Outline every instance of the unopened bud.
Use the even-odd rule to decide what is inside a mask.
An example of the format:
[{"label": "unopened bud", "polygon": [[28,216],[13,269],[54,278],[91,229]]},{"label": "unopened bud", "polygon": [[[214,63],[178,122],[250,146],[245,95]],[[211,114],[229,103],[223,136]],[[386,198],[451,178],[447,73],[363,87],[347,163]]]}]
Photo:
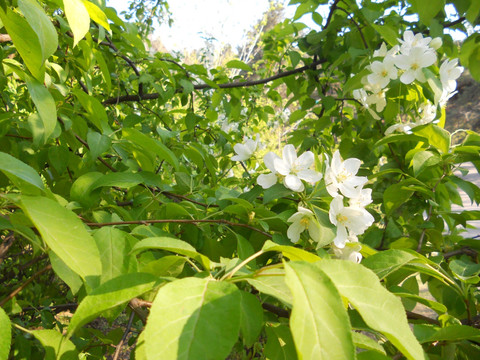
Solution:
[{"label": "unopened bud", "polygon": [[443,43],[441,38],[440,37],[436,37],[429,43],[430,47],[436,50],[440,48],[441,47]]}]

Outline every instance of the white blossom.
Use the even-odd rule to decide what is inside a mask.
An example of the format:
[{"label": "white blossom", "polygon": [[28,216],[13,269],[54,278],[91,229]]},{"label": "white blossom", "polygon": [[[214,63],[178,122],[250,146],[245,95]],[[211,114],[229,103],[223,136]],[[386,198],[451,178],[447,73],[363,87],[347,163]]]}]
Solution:
[{"label": "white blossom", "polygon": [[464,68],[458,65],[458,59],[449,60],[447,58],[441,65],[439,70],[440,76],[440,80],[442,84],[443,89],[449,92],[455,91],[457,85],[456,81],[460,76],[464,69]]},{"label": "white blossom", "polygon": [[402,132],[408,134],[412,133],[411,132],[411,129],[416,126],[414,125],[416,124],[408,122],[406,123],[398,123],[393,125],[386,129],[385,134],[386,135],[388,135],[396,131]]},{"label": "white blossom", "polygon": [[267,189],[277,183],[278,179],[277,175],[277,171],[275,170],[274,161],[276,159],[280,159],[280,157],[276,154],[272,152],[270,152],[265,155],[263,159],[266,167],[272,172],[268,174],[263,174],[259,175],[257,179],[257,183],[264,189]]},{"label": "white blossom", "polygon": [[338,247],[333,244],[332,249],[336,257],[345,260],[352,261],[357,263],[361,263],[362,257],[360,251],[362,247],[358,240],[357,236],[353,235],[349,235],[345,243],[345,247],[341,248]]},{"label": "white blossom", "polygon": [[299,206],[298,211],[290,217],[287,221],[292,223],[289,227],[287,231],[287,236],[293,243],[297,243],[300,239],[300,235],[304,230],[308,229],[310,237],[317,242],[320,240],[320,226],[314,215],[312,211],[303,207]]},{"label": "white blossom", "polygon": [[419,108],[419,112],[420,116],[421,117],[417,118],[416,124],[418,125],[422,125],[430,123],[434,121],[436,117],[437,110],[436,106],[429,102],[427,102],[422,104]]},{"label": "white blossom", "polygon": [[236,154],[230,158],[234,161],[244,161],[248,159],[253,155],[260,143],[260,139],[258,133],[257,136],[255,140],[252,139],[247,137],[244,137],[244,142],[242,143],[238,143],[234,145],[234,150]]},{"label": "white blossom", "polygon": [[426,80],[424,75],[422,71],[423,68],[430,66],[436,61],[436,55],[433,51],[425,50],[426,48],[417,46],[418,47],[412,47],[408,53],[409,54],[401,54],[395,57],[395,65],[401,69],[405,71],[400,77],[400,81],[405,84],[409,84],[416,80],[423,82]]},{"label": "white blossom", "polygon": [[368,82],[372,85],[377,85],[382,89],[388,85],[390,81],[396,79],[398,71],[396,67],[394,66],[394,62],[393,58],[386,57],[383,62],[378,61],[374,61],[369,67],[372,73],[367,76]]},{"label": "white blossom", "polygon": [[388,50],[386,45],[385,42],[382,42],[380,49],[374,51],[373,56],[374,57],[392,57],[396,55],[399,50],[400,49],[398,45],[393,46],[392,49]]},{"label": "white blossom", "polygon": [[432,39],[429,37],[424,38],[422,34],[419,33],[415,34],[412,31],[408,30],[403,33],[403,39],[398,39],[401,44],[400,50],[403,55],[409,55],[412,48],[420,48],[425,52],[434,50],[430,48],[429,45]]},{"label": "white blossom", "polygon": [[327,158],[326,164],[325,179],[326,188],[329,194],[333,197],[337,196],[339,191],[345,196],[350,198],[356,196],[358,192],[358,187],[361,187],[369,180],[365,177],[356,176],[357,173],[361,164],[360,160],[356,158],[351,158],[344,161],[341,160],[339,151],[337,150],[333,155],[330,165]]},{"label": "white blossom", "polygon": [[274,168],[276,172],[284,176],[283,182],[286,187],[296,192],[300,192],[304,190],[304,185],[302,180],[313,184],[321,180],[322,176],[323,175],[309,168],[314,164],[314,155],[310,150],[297,157],[296,151],[294,146],[288,143],[283,150],[283,158],[276,158],[273,162]]},{"label": "white blossom", "polygon": [[353,95],[354,99],[358,100],[366,110],[370,112],[370,113],[374,119],[379,120],[380,118],[370,107],[368,101],[368,95],[365,89],[361,88],[363,89],[359,89],[353,90]]},{"label": "white blossom", "polygon": [[343,196],[339,195],[335,196],[330,205],[329,216],[331,223],[337,227],[337,232],[334,241],[335,246],[339,248],[344,248],[349,235],[358,235],[363,234],[365,230],[373,224],[374,218],[368,211],[363,208],[357,207],[345,207],[343,201]]},{"label": "white blossom", "polygon": [[364,188],[357,188],[357,194],[349,199],[349,203],[350,207],[364,208],[366,206],[373,202],[371,195],[372,193],[372,189],[368,188],[362,189]]}]

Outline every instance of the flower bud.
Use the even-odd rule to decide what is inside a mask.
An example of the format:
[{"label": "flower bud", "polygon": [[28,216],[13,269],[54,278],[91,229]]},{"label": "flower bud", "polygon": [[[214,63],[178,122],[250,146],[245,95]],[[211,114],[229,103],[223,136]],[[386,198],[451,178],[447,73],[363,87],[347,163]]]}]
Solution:
[{"label": "flower bud", "polygon": [[430,42],[429,46],[434,49],[436,50],[440,48],[441,47],[443,43],[441,38],[440,37],[436,37]]}]

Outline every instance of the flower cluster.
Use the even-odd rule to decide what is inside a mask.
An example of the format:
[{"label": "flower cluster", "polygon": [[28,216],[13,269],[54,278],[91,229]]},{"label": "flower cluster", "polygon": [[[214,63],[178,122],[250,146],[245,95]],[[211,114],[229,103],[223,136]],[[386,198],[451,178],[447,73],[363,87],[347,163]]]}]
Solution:
[{"label": "flower cluster", "polygon": [[[390,49],[383,43],[380,49],[374,52],[375,59],[367,68],[371,73],[362,79],[363,88],[354,90],[353,95],[375,119],[380,119],[377,113],[382,112],[386,106],[386,94],[391,81],[399,79],[401,83],[409,85],[415,82],[423,83],[427,82],[434,94],[434,104],[427,102],[418,109],[419,116],[410,122],[394,125],[387,130],[386,134],[396,131],[407,132],[414,127],[435,121],[437,106],[444,106],[447,100],[455,94],[456,86],[456,81],[463,71],[463,67],[458,66],[458,59],[446,60],[440,65],[439,72],[440,81],[426,78],[424,69],[429,68],[437,62],[437,54],[436,50],[442,46],[442,39],[425,37],[421,34],[415,34],[411,31],[405,31],[402,39],[398,39],[400,45],[395,45]],[[375,106],[376,113],[372,108]]]},{"label": "flower cluster", "polygon": [[[364,208],[372,202],[370,189],[364,189],[367,178],[356,175],[361,163],[359,159],[353,158],[342,161],[340,154],[337,150],[333,155],[331,162],[327,159],[325,163],[326,167],[324,180],[327,191],[333,198],[330,205],[329,216],[331,223],[337,227],[337,233],[332,245],[333,252],[338,257],[355,261],[360,261],[362,257],[359,251],[361,246],[358,242],[357,235],[363,234],[366,229],[373,224],[374,217]],[[303,162],[309,166],[313,162],[312,155],[304,154],[297,158],[293,147],[287,145],[284,150],[284,160],[274,154],[265,156],[265,163],[273,173],[259,176],[257,182],[261,185],[273,185],[277,180],[277,175],[280,170],[284,175],[287,171],[285,163],[290,164],[290,172],[294,164]],[[287,221],[291,223],[287,232],[287,236],[294,244],[299,241],[301,233],[307,230],[311,238],[317,242],[321,242],[321,227],[314,213],[303,206],[299,206],[297,212],[290,217]],[[311,178],[320,180],[321,174],[313,172]],[[348,198],[348,207],[343,203]]]},{"label": "flower cluster", "polygon": [[288,143],[283,150],[283,158],[272,152],[267,153],[264,157],[265,166],[272,172],[268,174],[261,174],[257,179],[257,183],[265,189],[269,188],[274,185],[279,181],[283,181],[284,186],[292,191],[299,192],[303,191],[305,188],[302,180],[307,182],[313,184],[321,180],[322,176],[323,175],[309,168],[314,164],[314,154],[309,150],[298,157],[294,146]]}]

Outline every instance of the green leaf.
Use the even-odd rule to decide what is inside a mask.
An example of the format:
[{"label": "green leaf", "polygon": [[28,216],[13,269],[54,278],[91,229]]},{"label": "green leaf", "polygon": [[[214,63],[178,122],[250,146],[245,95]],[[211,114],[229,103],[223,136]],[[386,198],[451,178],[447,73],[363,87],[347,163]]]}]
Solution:
[{"label": "green leaf", "polygon": [[173,152],[160,142],[146,135],[135,129],[131,128],[124,128],[122,131],[124,138],[128,139],[141,148],[148,152],[152,152],[156,154],[161,160],[164,160],[171,164],[177,171],[179,167],[179,163],[177,158]]},{"label": "green leaf", "polygon": [[243,62],[239,60],[232,60],[228,62],[227,62],[225,66],[228,68],[235,68],[240,69],[251,73],[252,69],[250,66]]},{"label": "green leaf", "polygon": [[348,261],[334,260],[324,260],[315,264],[330,277],[341,296],[347,298],[354,308],[359,312],[366,324],[374,330],[378,331],[385,335],[408,359],[427,359],[422,348],[411,331],[406,316],[403,306],[400,300],[384,288],[380,283],[378,278],[373,272],[362,265]]},{"label": "green leaf", "polygon": [[141,273],[134,273],[121,275],[108,281],[94,289],[92,292],[81,301],[68,327],[67,336],[71,336],[78,328],[91,321],[104,312],[117,306],[124,304],[132,299],[152,290],[158,283],[159,279],[151,274]]},{"label": "green leaf", "polygon": [[87,141],[90,151],[91,154],[94,159],[101,155],[109,149],[111,144],[111,141],[109,137],[105,135],[103,135],[97,132],[89,132],[87,135]]},{"label": "green leaf", "polygon": [[415,129],[411,130],[416,134],[424,137],[428,139],[430,145],[436,148],[445,154],[448,153],[450,146],[450,134],[448,131],[441,128],[436,125],[427,125],[429,126],[413,128]]},{"label": "green leaf", "polygon": [[84,3],[82,0],[63,0],[65,12],[67,19],[74,36],[74,41],[73,46],[75,47],[82,38],[86,35],[89,30],[90,26],[90,16]]},{"label": "green leaf", "polygon": [[103,27],[108,31],[111,31],[110,27],[108,23],[108,19],[104,12],[96,5],[89,1],[83,0],[82,0],[83,4],[85,7],[91,19],[95,22]]},{"label": "green leaf", "polygon": [[45,71],[42,48],[37,35],[35,32],[25,19],[8,8],[5,10],[0,7],[0,18],[4,26],[11,38],[20,55],[33,76],[39,81],[43,82]]},{"label": "green leaf", "polygon": [[74,344],[57,331],[53,330],[35,330],[31,332],[40,342],[45,349],[45,359],[50,360],[78,360],[79,356],[78,352]]},{"label": "green leaf", "polygon": [[398,44],[398,34],[396,30],[390,26],[388,25],[383,25],[371,24],[371,25],[381,36],[390,46],[394,46]]},{"label": "green leaf", "polygon": [[101,264],[99,252],[94,240],[89,234],[80,219],[72,212],[63,207],[58,203],[53,200],[43,197],[37,197],[21,196],[21,207],[31,220],[40,233],[43,239],[55,254],[75,272],[85,280],[89,277],[96,276],[101,274]]},{"label": "green leaf", "polygon": [[429,1],[428,6],[425,6],[425,2],[421,0],[409,0],[413,7],[414,12],[418,13],[420,20],[424,25],[429,26],[433,18],[444,8],[445,4],[445,0],[435,0]]},{"label": "green leaf", "polygon": [[357,332],[353,332],[352,335],[355,346],[359,348],[369,350],[373,350],[382,354],[386,355],[386,353],[384,349],[381,345],[371,338],[367,336],[362,333]]},{"label": "green leaf", "polygon": [[159,249],[168,251],[187,256],[201,263],[205,270],[209,270],[211,266],[210,260],[205,256],[197,252],[195,248],[188,243],[174,238],[166,237],[154,237],[150,238],[144,239],[135,244],[130,253],[136,253],[152,249]]},{"label": "green leaf", "polygon": [[42,180],[35,170],[21,161],[6,153],[0,152],[0,170],[20,189],[25,193],[38,193],[38,189],[42,191],[45,191],[44,185]]},{"label": "green leaf", "polygon": [[76,294],[82,286],[83,284],[81,277],[68,267],[53,251],[49,251],[48,255],[49,255],[50,262],[53,270],[58,277],[68,285],[73,294]]},{"label": "green leaf", "polygon": [[267,269],[257,271],[254,278],[246,278],[247,282],[254,287],[260,292],[269,295],[278,299],[291,308],[292,300],[292,295],[288,287],[285,282],[285,273],[283,269]]},{"label": "green leaf", "polygon": [[90,191],[93,191],[98,188],[103,187],[110,187],[114,186],[127,189],[137,185],[143,182],[143,177],[139,173],[123,172],[116,172],[114,173],[110,173],[97,178],[91,185],[89,188]]},{"label": "green leaf", "polygon": [[439,156],[432,153],[433,152],[427,151],[420,151],[414,154],[412,161],[415,176],[417,176],[424,170],[429,167],[437,165],[441,160]]},{"label": "green leaf", "polygon": [[480,330],[469,326],[463,325],[451,325],[440,329],[429,337],[423,340],[422,343],[426,342],[443,341],[454,341],[467,340],[480,341]]},{"label": "green leaf", "polygon": [[92,49],[94,55],[96,59],[98,65],[102,73],[102,77],[106,86],[107,92],[110,93],[112,88],[112,84],[111,79],[110,70],[101,52],[96,50],[97,49]]},{"label": "green leaf", "polygon": [[43,124],[44,132],[44,141],[46,142],[54,130],[57,122],[57,112],[55,102],[52,96],[48,90],[43,84],[36,80],[26,77],[27,88],[40,116],[40,118]]},{"label": "green leaf", "polygon": [[389,249],[391,250],[382,251],[375,254],[366,258],[362,261],[362,265],[363,265],[371,270],[381,279],[383,279],[390,274],[399,269],[403,266],[407,264],[416,258],[413,255],[407,252],[401,250],[393,249]]},{"label": "green leaf", "polygon": [[480,279],[477,277],[480,273],[480,264],[475,263],[469,260],[459,259],[454,259],[449,262],[449,268],[458,279],[469,282],[469,280],[477,284]]},{"label": "green leaf", "polygon": [[407,200],[411,197],[415,190],[407,188],[405,182],[402,182],[391,185],[384,191],[383,198],[383,202],[385,209],[386,216],[390,216],[393,212],[395,210],[407,202]]},{"label": "green leaf", "polygon": [[[74,95],[78,98],[79,102],[86,111],[88,115],[88,119],[96,126],[98,130],[107,135],[111,134],[112,131],[108,123],[108,117],[104,107],[97,99],[91,96],[80,90],[73,90]],[[81,0],[74,0],[79,1]]]},{"label": "green leaf", "polygon": [[226,359],[237,339],[240,328],[240,305],[241,297],[240,292],[235,285],[225,282],[216,281],[212,279],[184,278],[167,284],[160,289],[152,305],[147,324],[144,331],[145,351],[148,359],[159,358],[160,353],[162,359],[183,360],[189,359],[202,360],[221,360]]},{"label": "green leaf", "polygon": [[415,295],[410,293],[400,292],[404,290],[403,288],[398,288],[398,292],[397,289],[390,289],[391,292],[400,297],[413,300],[430,308],[438,313],[442,314],[447,312],[447,307],[444,305],[435,301],[423,298],[417,295]]},{"label": "green leaf", "polygon": [[288,326],[281,324],[276,324],[268,323],[266,327],[267,340],[265,346],[265,354],[267,359],[276,360],[297,360],[297,355],[293,340],[292,335]]},{"label": "green leaf", "polygon": [[159,277],[178,277],[182,272],[184,268],[184,264],[186,263],[187,259],[184,257],[176,255],[167,255],[159,259],[151,261],[146,264],[140,268],[140,271],[152,274]]},{"label": "green leaf", "polygon": [[320,260],[320,257],[312,253],[306,251],[302,249],[291,246],[279,245],[275,243],[270,240],[267,240],[264,245],[262,249],[265,252],[273,251],[282,252],[282,254],[288,258],[293,261],[297,260],[301,260],[309,262],[315,262]]},{"label": "green leaf", "polygon": [[423,141],[426,139],[423,137],[412,134],[392,134],[384,137],[378,141],[374,144],[374,148],[385,144],[398,142],[413,141],[417,142],[419,141]]},{"label": "green leaf", "polygon": [[58,43],[58,37],[55,28],[49,18],[36,0],[19,0],[17,4],[30,25],[37,35],[42,49],[42,58],[44,62],[48,58],[57,51]]},{"label": "green leaf", "polygon": [[0,306],[0,329],[3,329],[0,332],[0,360],[8,359],[11,343],[11,323],[9,318],[5,311]]},{"label": "green leaf", "polygon": [[355,359],[355,349],[352,338],[349,318],[341,297],[331,280],[318,268],[311,264],[304,262],[291,262],[285,264],[286,282],[293,294],[293,306],[290,321],[290,326],[297,350],[299,359]]},{"label": "green leaf", "polygon": [[255,295],[240,290],[241,297],[240,308],[240,333],[243,340],[243,344],[248,347],[251,347],[259,338],[263,325],[263,309],[259,301]]},{"label": "green leaf", "polygon": [[99,249],[102,268],[101,283],[127,273],[135,271],[137,266],[135,258],[129,254],[131,247],[127,238],[127,234],[113,227],[104,227],[95,232],[93,236]]}]

